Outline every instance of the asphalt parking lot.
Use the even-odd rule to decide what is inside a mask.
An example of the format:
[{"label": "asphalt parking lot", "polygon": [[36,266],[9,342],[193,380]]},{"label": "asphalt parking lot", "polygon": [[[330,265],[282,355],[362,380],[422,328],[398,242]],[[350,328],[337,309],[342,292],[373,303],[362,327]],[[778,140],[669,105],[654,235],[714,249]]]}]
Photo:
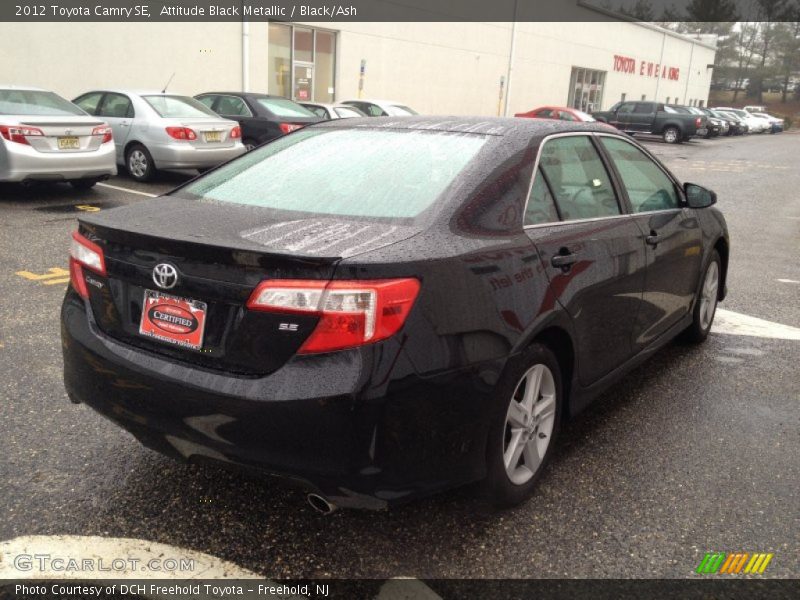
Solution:
[{"label": "asphalt parking lot", "polygon": [[671,146],[655,141],[646,143],[680,178],[714,188],[728,220],[732,242],[728,295],[716,329],[702,348],[672,343],[563,429],[556,453],[532,500],[505,513],[488,510],[468,487],[382,513],[342,511],[323,517],[308,508],[302,492],[236,473],[176,463],[140,446],[131,436],[85,407],[69,404],[62,384],[58,313],[65,285],[69,236],[81,211],[105,210],[167,191],[188,176],[174,173],[143,186],[121,175],[85,193],[67,186],[33,187],[0,186],[0,499],[0,541],[23,535],[81,534],[145,539],[205,552],[273,578],[410,576],[415,578],[691,577],[706,551],[775,553],[764,578],[800,576],[800,506],[796,494],[800,475],[800,337],[800,168],[800,135],[784,134],[715,139]]}]

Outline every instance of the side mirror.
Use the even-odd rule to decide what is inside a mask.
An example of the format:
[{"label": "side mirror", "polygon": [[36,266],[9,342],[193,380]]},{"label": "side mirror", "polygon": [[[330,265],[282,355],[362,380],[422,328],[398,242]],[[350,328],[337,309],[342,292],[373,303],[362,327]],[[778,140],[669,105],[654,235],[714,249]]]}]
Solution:
[{"label": "side mirror", "polygon": [[690,208],[706,208],[716,203],[717,199],[715,192],[696,184],[688,183],[684,183],[684,191],[687,199],[687,203]]}]

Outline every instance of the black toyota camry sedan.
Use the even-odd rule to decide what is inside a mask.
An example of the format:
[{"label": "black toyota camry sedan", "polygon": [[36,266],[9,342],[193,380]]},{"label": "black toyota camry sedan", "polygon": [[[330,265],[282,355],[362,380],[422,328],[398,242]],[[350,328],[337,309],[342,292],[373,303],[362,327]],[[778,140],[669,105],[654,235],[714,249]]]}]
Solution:
[{"label": "black toyota camry sedan", "polygon": [[392,117],[331,121],[306,127],[273,141],[158,198],[81,217],[70,251],[71,284],[62,306],[65,383],[71,400],[84,403],[123,427],[148,447],[181,459],[222,463],[288,477],[308,488],[311,505],[328,512],[336,506],[380,508],[479,479],[492,502],[508,506],[529,497],[553,450],[560,423],[677,335],[698,343],[708,335],[717,304],[725,295],[730,240],[713,191],[681,182],[631,138],[599,124],[513,119]]}]

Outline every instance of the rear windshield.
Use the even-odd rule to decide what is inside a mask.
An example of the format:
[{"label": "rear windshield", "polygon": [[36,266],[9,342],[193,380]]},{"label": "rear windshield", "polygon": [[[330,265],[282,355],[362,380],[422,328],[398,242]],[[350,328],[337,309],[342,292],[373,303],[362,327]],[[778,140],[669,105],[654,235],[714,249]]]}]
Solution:
[{"label": "rear windshield", "polygon": [[0,114],[12,115],[71,116],[82,116],[87,114],[78,107],[65,99],[52,92],[45,91],[0,89]]},{"label": "rear windshield", "polygon": [[216,117],[217,115],[203,104],[193,98],[180,96],[154,95],[142,96],[148,104],[162,117],[167,118],[177,118]]},{"label": "rear windshield", "polygon": [[486,142],[486,136],[444,132],[359,129],[323,129],[304,129],[253,151],[179,190],[176,194],[320,216],[346,216],[372,218],[407,219],[415,217],[430,206],[475,156]]},{"label": "rear windshield", "polygon": [[276,98],[257,98],[257,102],[275,115],[281,117],[317,117],[317,115],[299,104],[284,98],[274,97]]}]

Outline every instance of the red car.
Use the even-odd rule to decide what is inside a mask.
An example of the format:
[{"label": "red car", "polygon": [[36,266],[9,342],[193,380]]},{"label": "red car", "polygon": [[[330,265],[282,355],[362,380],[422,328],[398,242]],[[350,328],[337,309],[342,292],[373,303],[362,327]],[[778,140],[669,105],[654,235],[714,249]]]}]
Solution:
[{"label": "red car", "polygon": [[592,116],[582,111],[572,108],[567,107],[543,106],[524,113],[516,113],[515,117],[531,118],[552,119],[568,121],[585,122],[594,122],[595,120]]}]

